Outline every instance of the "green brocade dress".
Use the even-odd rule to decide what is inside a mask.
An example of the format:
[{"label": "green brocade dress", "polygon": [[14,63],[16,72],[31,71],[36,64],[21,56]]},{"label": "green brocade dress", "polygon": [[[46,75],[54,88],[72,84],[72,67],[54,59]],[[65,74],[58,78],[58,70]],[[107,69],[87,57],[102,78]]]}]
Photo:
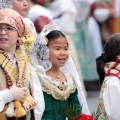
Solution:
[{"label": "green brocade dress", "polygon": [[67,102],[69,103],[73,103],[76,108],[77,106],[78,110],[80,110],[80,106],[77,96],[77,89],[75,92],[70,95],[70,97],[66,100],[57,100],[52,97],[52,95],[48,95],[48,94],[44,92],[45,106],[45,110],[43,114],[43,116],[41,120],[66,120],[66,116],[65,116],[61,114],[60,115],[60,111],[61,107],[62,107],[66,106]]}]

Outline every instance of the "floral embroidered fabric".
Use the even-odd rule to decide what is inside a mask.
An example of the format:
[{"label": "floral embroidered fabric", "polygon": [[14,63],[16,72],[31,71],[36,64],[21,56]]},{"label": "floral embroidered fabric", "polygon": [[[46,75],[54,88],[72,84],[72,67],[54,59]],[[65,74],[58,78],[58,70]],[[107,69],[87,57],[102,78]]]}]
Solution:
[{"label": "floral embroidered fabric", "polygon": [[107,76],[102,85],[100,94],[99,99],[98,106],[97,110],[95,114],[95,120],[108,120],[108,118],[107,118],[104,106],[103,99],[102,94],[103,96],[104,86],[105,81],[108,79]]}]

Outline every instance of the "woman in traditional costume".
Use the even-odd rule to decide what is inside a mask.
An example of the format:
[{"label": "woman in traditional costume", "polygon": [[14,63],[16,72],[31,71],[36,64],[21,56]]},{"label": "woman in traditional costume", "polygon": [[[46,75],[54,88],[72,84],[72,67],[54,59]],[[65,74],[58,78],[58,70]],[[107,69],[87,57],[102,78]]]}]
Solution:
[{"label": "woman in traditional costume", "polygon": [[98,76],[95,69],[96,69],[95,60],[96,56],[95,52],[96,53],[94,49],[93,42],[92,34],[90,32],[88,28],[88,20],[90,12],[90,5],[89,0],[73,0],[74,3],[77,9],[77,11],[79,11],[77,15],[76,22],[76,29],[77,29],[75,33],[74,32],[75,44],[77,51],[78,58],[81,66],[81,71],[82,75],[85,85],[86,89],[89,90],[98,90],[99,86],[98,88]]},{"label": "woman in traditional costume", "polygon": [[120,32],[120,0],[97,0],[96,3],[96,9],[94,10],[94,14],[95,18],[99,21],[101,27],[102,39],[104,43],[105,43],[112,34]]},{"label": "woman in traditional costume", "polygon": [[[47,24],[50,23],[50,22],[52,18],[52,16],[49,10],[45,7],[41,5],[40,4],[38,0],[30,0],[28,1],[29,5],[29,9],[27,15],[27,16],[31,21],[32,19],[32,23],[33,22],[35,27],[38,34],[42,31],[43,27]],[[44,3],[44,0],[43,1]]]},{"label": "woman in traditional costume", "polygon": [[96,59],[97,67],[97,71],[100,79],[101,87],[100,95],[99,99],[98,106],[95,116],[95,120],[119,120],[120,116],[120,110],[119,112],[120,104],[119,105],[120,97],[120,33],[115,33],[117,34],[114,34],[109,38],[104,47],[104,53]]}]

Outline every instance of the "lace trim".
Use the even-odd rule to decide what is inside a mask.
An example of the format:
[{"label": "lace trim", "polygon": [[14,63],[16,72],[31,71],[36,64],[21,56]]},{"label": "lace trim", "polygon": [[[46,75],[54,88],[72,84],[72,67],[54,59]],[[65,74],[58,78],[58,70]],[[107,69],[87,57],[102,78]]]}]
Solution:
[{"label": "lace trim", "polygon": [[42,89],[42,90],[48,94],[51,94],[55,99],[62,100],[67,100],[65,99],[69,98],[70,94],[75,92],[76,88],[76,86],[72,76],[68,75],[70,76],[65,79],[71,78],[70,79],[70,81],[74,84],[69,84],[66,89],[65,91],[62,91],[48,79],[51,78],[44,75],[38,73],[38,76],[41,83]]},{"label": "lace trim", "polygon": [[0,0],[0,9],[3,9],[8,8],[12,9],[13,5],[12,4],[12,0]]},{"label": "lace trim", "polygon": [[[68,72],[64,71],[63,73],[67,81],[68,82],[63,82],[68,85],[73,85],[73,80],[71,78],[70,74]],[[56,84],[58,84],[56,86],[60,83],[62,82],[53,81],[51,77],[49,76],[48,75],[48,79],[51,83]]]}]

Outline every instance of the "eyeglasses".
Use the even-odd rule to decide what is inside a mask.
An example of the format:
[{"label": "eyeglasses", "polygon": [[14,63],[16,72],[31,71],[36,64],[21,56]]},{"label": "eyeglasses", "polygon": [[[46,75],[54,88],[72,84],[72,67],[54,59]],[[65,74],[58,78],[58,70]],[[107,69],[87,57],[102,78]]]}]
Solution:
[{"label": "eyeglasses", "polygon": [[1,33],[3,29],[8,33],[9,32],[16,31],[16,28],[15,28],[11,26],[6,26],[4,29],[1,25],[0,28],[0,33]]}]

